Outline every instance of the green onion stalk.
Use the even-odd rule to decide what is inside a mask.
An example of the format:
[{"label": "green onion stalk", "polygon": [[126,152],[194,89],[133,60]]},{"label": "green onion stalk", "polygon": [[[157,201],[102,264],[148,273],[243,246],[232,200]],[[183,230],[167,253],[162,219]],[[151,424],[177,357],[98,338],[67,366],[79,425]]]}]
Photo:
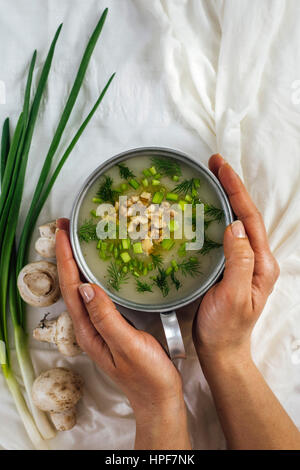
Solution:
[{"label": "green onion stalk", "polygon": [[[35,375],[29,351],[26,330],[26,307],[19,294],[17,287],[17,275],[27,261],[30,242],[36,221],[51,190],[63,166],[101,102],[114,77],[114,73],[109,79],[92,109],[75,134],[51,175],[51,165],[79,93],[91,56],[101,32],[107,15],[107,8],[103,13],[87,45],[72,88],[43,165],[26,219],[22,230],[18,248],[16,248],[15,236],[23,191],[28,156],[41,100],[49,74],[56,43],[59,36],[62,25],[59,26],[52,43],[39,80],[34,100],[29,113],[30,92],[32,77],[36,55],[36,51],[32,59],[27,82],[23,110],[16,127],[9,151],[7,153],[7,120],[3,127],[0,172],[4,172],[0,200],[0,244],[1,248],[0,267],[1,278],[0,295],[1,320],[0,331],[0,352],[3,364],[2,368],[6,378],[13,376],[10,365],[6,310],[8,301],[14,332],[14,336],[18,361],[32,414],[40,433],[45,440],[54,436],[54,431],[45,414],[36,408],[32,402],[31,393]],[[32,437],[28,424],[26,428],[32,440],[36,444],[37,439]],[[12,392],[13,387],[8,384]]]}]

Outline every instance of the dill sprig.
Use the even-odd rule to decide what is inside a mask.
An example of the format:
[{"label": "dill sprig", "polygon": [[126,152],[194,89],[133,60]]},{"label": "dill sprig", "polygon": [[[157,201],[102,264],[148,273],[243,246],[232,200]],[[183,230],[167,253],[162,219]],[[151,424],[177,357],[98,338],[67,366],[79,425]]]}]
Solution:
[{"label": "dill sprig", "polygon": [[152,157],[151,160],[152,162],[155,166],[159,173],[170,177],[175,176],[181,176],[181,169],[179,165],[175,160],[171,159],[166,159],[158,157]]},{"label": "dill sprig", "polygon": [[127,180],[131,178],[135,178],[135,176],[133,172],[124,164],[122,163],[120,163],[116,166],[118,166],[120,175],[121,178]]},{"label": "dill sprig", "polygon": [[180,290],[179,289],[182,285],[180,281],[175,277],[175,275],[174,271],[172,271],[171,276],[172,283],[175,285],[176,290]]},{"label": "dill sprig", "polygon": [[165,270],[161,268],[158,268],[159,274],[155,277],[153,277],[153,280],[157,287],[161,290],[163,297],[166,297],[169,293],[169,286],[167,280],[167,275]]},{"label": "dill sprig", "polygon": [[214,241],[206,237],[205,238],[204,243],[202,249],[197,252],[203,255],[204,255],[208,254],[211,250],[220,248],[221,246],[222,248],[222,244]]},{"label": "dill sprig", "polygon": [[96,230],[96,226],[97,226],[91,218],[90,220],[86,220],[83,224],[79,229],[78,233],[79,241],[83,242],[87,242],[96,240],[97,239]]},{"label": "dill sprig", "polygon": [[142,293],[143,292],[153,292],[152,290],[152,286],[146,282],[141,281],[137,279],[136,282],[136,289],[137,291]]},{"label": "dill sprig", "polygon": [[188,194],[190,194],[195,197],[197,192],[197,187],[199,186],[198,181],[200,180],[193,178],[189,180],[185,180],[174,187],[173,192],[177,193],[182,194],[185,196]]},{"label": "dill sprig", "polygon": [[151,254],[151,257],[153,262],[154,268],[158,268],[162,266],[163,264],[163,260],[161,255],[159,254]]},{"label": "dill sprig", "polygon": [[113,205],[119,193],[117,190],[113,190],[112,187],[113,181],[111,177],[105,174],[104,179],[104,180],[101,184],[97,193],[97,196],[103,200],[105,202],[111,202]]},{"label": "dill sprig", "polygon": [[108,268],[107,269],[107,273],[108,273],[110,277],[108,281],[109,284],[114,290],[119,291],[122,284],[128,283],[127,282],[128,278],[128,274],[121,271],[115,262],[111,262]]},{"label": "dill sprig", "polygon": [[212,222],[214,220],[220,223],[224,216],[224,211],[214,206],[209,204],[205,204],[204,206],[204,210],[205,216],[211,217],[210,218]]},{"label": "dill sprig", "polygon": [[201,274],[200,268],[200,264],[197,258],[190,258],[186,260],[185,260],[181,263],[178,264],[178,266],[184,276],[190,275],[191,277],[195,277]]}]

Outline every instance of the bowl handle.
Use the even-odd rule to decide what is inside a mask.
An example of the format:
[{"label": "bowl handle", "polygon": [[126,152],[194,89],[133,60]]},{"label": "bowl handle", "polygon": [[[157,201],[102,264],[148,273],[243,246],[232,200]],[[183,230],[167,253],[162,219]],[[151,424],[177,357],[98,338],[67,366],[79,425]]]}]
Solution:
[{"label": "bowl handle", "polygon": [[175,311],[171,312],[165,313],[160,313],[160,316],[164,330],[165,335],[167,342],[169,353],[171,360],[179,358],[186,358],[185,350],[181,332],[177,316]]}]

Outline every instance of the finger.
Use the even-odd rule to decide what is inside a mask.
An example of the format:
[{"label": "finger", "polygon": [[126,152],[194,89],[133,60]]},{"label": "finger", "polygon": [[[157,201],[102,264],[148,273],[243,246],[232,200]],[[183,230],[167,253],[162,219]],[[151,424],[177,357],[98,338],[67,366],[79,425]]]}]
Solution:
[{"label": "finger", "polygon": [[60,285],[65,291],[67,293],[68,289],[76,283],[76,289],[80,282],[79,271],[76,263],[74,259],[72,250],[69,239],[69,236],[67,232],[58,228],[56,232],[56,254],[58,271],[59,275]]},{"label": "finger", "polygon": [[210,165],[214,172],[217,172],[218,177],[228,196],[233,210],[236,215],[243,223],[252,248],[255,255],[255,262],[254,269],[253,284],[260,289],[264,289],[266,296],[271,291],[278,276],[278,266],[271,252],[265,227],[262,217],[252,200],[241,180],[228,163],[219,155],[214,155],[210,161]]},{"label": "finger", "polygon": [[221,166],[226,163],[226,162],[223,157],[219,154],[216,154],[212,155],[209,161],[209,167],[216,177],[218,177],[218,173]]},{"label": "finger", "polygon": [[90,319],[94,326],[112,350],[121,351],[126,350],[126,345],[131,342],[136,331],[136,329],[131,326],[117,310],[114,304],[105,292],[98,286],[94,284],[83,284],[78,288],[89,314]]},{"label": "finger", "polygon": [[56,233],[56,252],[58,273],[61,291],[65,304],[73,322],[76,339],[81,348],[95,360],[97,359],[98,364],[107,371],[113,364],[111,356],[103,340],[91,322],[88,314],[82,302],[81,297],[78,292],[78,288],[81,282],[77,266],[74,259],[67,232],[60,229]]},{"label": "finger", "polygon": [[56,225],[58,229],[64,230],[69,233],[69,223],[70,225],[69,219],[65,218],[60,218],[56,220]]},{"label": "finger", "polygon": [[252,282],[254,263],[254,253],[249,242],[242,221],[236,221],[227,227],[224,236],[225,271],[220,285],[225,286],[228,292],[232,292],[235,296],[241,296],[247,300],[251,300]]}]

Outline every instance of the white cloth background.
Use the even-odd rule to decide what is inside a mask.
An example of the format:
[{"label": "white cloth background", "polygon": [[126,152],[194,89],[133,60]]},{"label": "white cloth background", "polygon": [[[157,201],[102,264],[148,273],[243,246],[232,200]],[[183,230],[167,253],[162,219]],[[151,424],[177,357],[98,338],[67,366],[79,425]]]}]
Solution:
[{"label": "white cloth background", "polygon": [[[264,217],[272,248],[281,266],[281,277],[253,333],[253,355],[265,378],[296,423],[300,427],[300,162],[298,154],[300,138],[300,103],[298,91],[300,76],[300,5],[298,0],[43,0],[13,0],[0,0],[0,79],[6,86],[6,104],[0,103],[0,122],[9,114],[14,124],[21,106],[27,68],[34,48],[38,49],[37,68],[39,72],[51,39],[59,23],[64,22],[32,146],[22,209],[23,218],[48,147],[88,37],[104,7],[110,6],[109,17],[92,59],[75,111],[61,146],[61,151],[82,118],[90,108],[110,74],[116,70],[117,76],[102,105],[65,166],[40,217],[40,222],[69,215],[74,197],[84,180],[97,165],[118,152],[134,147],[150,145],[167,146],[182,150],[206,164],[210,153],[217,151],[223,154],[241,175]],[[102,373],[83,355],[74,359],[65,359],[48,345],[40,345],[32,340],[32,355],[38,372],[54,366],[69,365],[82,374],[86,382],[85,395],[78,408],[78,424],[72,431],[59,434],[51,443],[52,449],[132,449],[135,429],[134,419],[127,400],[107,377]],[[196,359],[190,333],[194,308],[179,314],[189,359],[178,364],[183,375],[189,422],[194,448],[199,449],[225,448],[225,442],[208,388]],[[7,449],[31,449],[30,444],[21,424],[3,379],[0,374],[0,447]],[[156,316],[132,313],[131,317],[138,326],[161,336],[161,327]],[[29,308],[28,313],[28,331],[32,330],[45,311]],[[50,311],[56,313],[63,311],[63,302],[59,301]]]}]

